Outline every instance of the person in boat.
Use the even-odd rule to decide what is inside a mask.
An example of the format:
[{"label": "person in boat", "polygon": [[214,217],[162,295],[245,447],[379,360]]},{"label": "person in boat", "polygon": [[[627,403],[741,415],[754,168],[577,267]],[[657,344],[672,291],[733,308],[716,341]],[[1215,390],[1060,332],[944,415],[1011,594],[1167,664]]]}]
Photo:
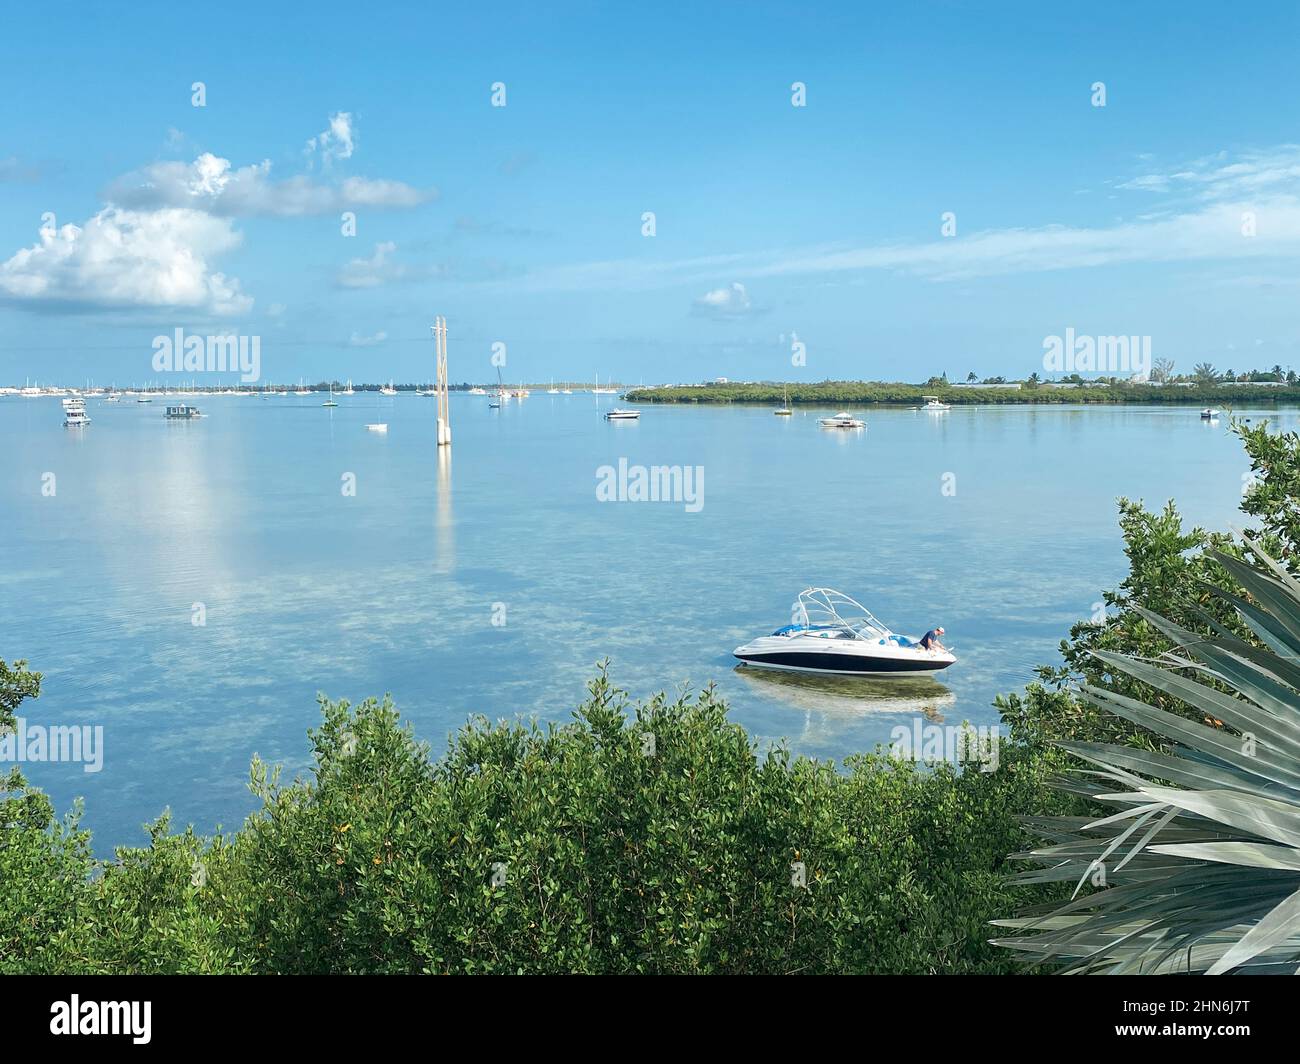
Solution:
[{"label": "person in boat", "polygon": [[919,642],[920,647],[924,650],[941,650],[945,649],[940,641],[939,637],[944,634],[944,628],[941,625],[926,632]]}]

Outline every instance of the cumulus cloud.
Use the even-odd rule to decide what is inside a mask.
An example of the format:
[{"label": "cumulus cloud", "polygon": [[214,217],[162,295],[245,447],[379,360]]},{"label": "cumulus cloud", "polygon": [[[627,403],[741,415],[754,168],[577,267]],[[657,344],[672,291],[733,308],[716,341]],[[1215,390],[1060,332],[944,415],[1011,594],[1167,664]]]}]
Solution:
[{"label": "cumulus cloud", "polygon": [[306,153],[310,159],[318,156],[326,166],[337,160],[350,158],[354,150],[354,137],[352,115],[348,112],[337,112],[330,116],[327,130],[307,140]]},{"label": "cumulus cloud", "polygon": [[733,319],[747,316],[755,311],[744,284],[736,282],[729,286],[710,290],[694,301],[695,312],[720,319]]},{"label": "cumulus cloud", "polygon": [[278,182],[270,177],[271,164],[268,160],[234,169],[230,160],[205,152],[190,163],[171,161],[155,163],[116,180],[105,194],[111,202],[132,208],[186,207],[224,216],[301,216],[331,213],[355,207],[384,208],[410,208],[429,201],[437,197],[436,188],[418,189],[400,181],[351,177],[339,183],[325,183],[301,174]]},{"label": "cumulus cloud", "polygon": [[376,346],[387,340],[387,335],[386,331],[381,330],[371,335],[364,335],[355,331],[351,334],[350,341],[350,346],[357,347],[367,347]]},{"label": "cumulus cloud", "polygon": [[338,285],[348,288],[367,288],[402,279],[406,276],[406,268],[392,259],[397,247],[395,242],[388,241],[377,243],[371,256],[367,258],[357,258],[350,261],[341,269],[337,278]]},{"label": "cumulus cloud", "polygon": [[242,239],[229,222],[199,211],[176,208],[142,212],[107,206],[82,226],[68,224],[56,229],[43,229],[36,245],[21,249],[0,266],[0,297],[32,306],[135,307],[178,307],[200,309],[215,314],[243,314],[251,308],[253,300],[240,290],[240,282],[212,269],[212,260],[236,248]]},{"label": "cumulus cloud", "polygon": [[[192,161],[158,161],[115,180],[105,192],[106,206],[85,223],[43,232],[37,244],[19,250],[0,265],[0,299],[17,305],[116,308],[177,306],[230,315],[248,312],[254,301],[242,292],[239,281],[213,268],[214,261],[240,244],[241,238],[230,220],[238,217],[320,215],[355,208],[410,208],[437,198],[437,189],[419,189],[400,181],[357,177],[336,180],[300,175],[274,181],[269,160],[238,167],[219,155],[206,151]],[[326,165],[351,158],[355,150],[355,129],[350,112],[331,114],[327,129],[308,142],[309,154]],[[370,260],[356,260],[344,270],[339,282],[349,287],[368,287],[407,275],[405,269],[388,258],[396,246],[380,244]],[[0,160],[0,181],[28,180],[34,169],[11,158]],[[185,139],[174,128],[167,137],[174,147]]]}]

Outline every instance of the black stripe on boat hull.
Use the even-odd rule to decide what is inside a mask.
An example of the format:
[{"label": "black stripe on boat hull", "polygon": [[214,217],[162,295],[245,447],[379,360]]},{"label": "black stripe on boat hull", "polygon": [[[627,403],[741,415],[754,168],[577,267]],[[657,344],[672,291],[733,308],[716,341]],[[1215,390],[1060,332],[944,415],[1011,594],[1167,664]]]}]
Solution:
[{"label": "black stripe on boat hull", "polygon": [[754,666],[779,668],[812,672],[829,672],[862,675],[936,672],[946,668],[951,662],[919,657],[915,660],[884,658],[868,658],[812,652],[791,652],[748,655],[736,655],[741,661]]}]

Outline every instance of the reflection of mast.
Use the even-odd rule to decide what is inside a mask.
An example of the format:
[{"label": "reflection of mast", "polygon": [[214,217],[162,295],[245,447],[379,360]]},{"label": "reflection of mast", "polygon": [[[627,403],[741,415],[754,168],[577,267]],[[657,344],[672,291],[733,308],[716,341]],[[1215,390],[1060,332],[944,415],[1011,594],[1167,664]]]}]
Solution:
[{"label": "reflection of mast", "polygon": [[435,320],[435,325],[431,327],[435,340],[437,375],[436,391],[437,403],[437,442],[439,446],[450,445],[451,439],[447,359],[447,332],[445,318],[438,316]]},{"label": "reflection of mast", "polygon": [[436,571],[444,573],[454,571],[454,549],[451,464],[451,448],[437,448],[437,504],[435,513],[436,555]]}]

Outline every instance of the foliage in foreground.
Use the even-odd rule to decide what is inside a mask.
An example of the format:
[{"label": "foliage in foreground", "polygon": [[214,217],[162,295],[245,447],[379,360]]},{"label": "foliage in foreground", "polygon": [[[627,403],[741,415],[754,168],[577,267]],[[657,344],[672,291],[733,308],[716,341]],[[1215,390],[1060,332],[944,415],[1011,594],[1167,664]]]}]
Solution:
[{"label": "foliage in foreground", "polygon": [[1255,567],[1223,553],[1216,557],[1245,592],[1212,591],[1237,612],[1256,640],[1251,643],[1207,619],[1213,633],[1202,637],[1152,612],[1145,618],[1187,655],[1170,653],[1158,663],[1099,650],[1107,664],[1182,702],[1210,722],[1201,723],[1101,687],[1083,686],[1081,699],[1162,739],[1166,749],[1153,750],[1091,742],[1065,742],[1063,748],[1096,768],[1077,775],[1068,787],[1110,808],[1107,816],[1042,818],[1035,825],[1048,844],[1018,856],[1042,866],[1019,877],[1024,884],[1058,883],[1102,887],[1062,906],[1040,906],[1000,924],[1027,932],[1000,943],[1078,973],[1258,972],[1294,974],[1300,964],[1300,581],[1247,540],[1260,564]]},{"label": "foliage in foreground", "polygon": [[[388,703],[323,703],[312,778],[283,786],[257,762],[252,783],[263,804],[238,833],[208,841],[155,824],[149,848],[122,850],[92,878],[83,833],[55,823],[42,796],[14,796],[9,802],[36,801],[26,822],[7,816],[0,845],[0,971],[215,972],[954,972],[1015,970],[1015,958],[987,943],[987,920],[1042,893],[1007,884],[1004,856],[1027,841],[1012,814],[1033,808],[1043,782],[1032,763],[1003,748],[999,772],[930,770],[876,755],[852,758],[843,771],[775,750],[762,755],[710,689],[693,699],[628,706],[602,674],[569,726],[473,723],[453,739],[444,758],[432,762]],[[56,888],[39,921],[31,920],[31,899]],[[807,887],[792,882],[802,864]]]}]

